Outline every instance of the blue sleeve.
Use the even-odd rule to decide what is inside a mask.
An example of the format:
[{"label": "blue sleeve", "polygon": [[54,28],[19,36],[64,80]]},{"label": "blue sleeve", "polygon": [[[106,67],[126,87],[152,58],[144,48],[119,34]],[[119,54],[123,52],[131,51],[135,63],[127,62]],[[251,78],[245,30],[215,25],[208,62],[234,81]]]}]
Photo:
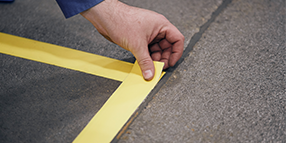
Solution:
[{"label": "blue sleeve", "polygon": [[90,8],[98,4],[104,0],[56,0],[58,4],[66,18],[72,17],[73,16]]}]

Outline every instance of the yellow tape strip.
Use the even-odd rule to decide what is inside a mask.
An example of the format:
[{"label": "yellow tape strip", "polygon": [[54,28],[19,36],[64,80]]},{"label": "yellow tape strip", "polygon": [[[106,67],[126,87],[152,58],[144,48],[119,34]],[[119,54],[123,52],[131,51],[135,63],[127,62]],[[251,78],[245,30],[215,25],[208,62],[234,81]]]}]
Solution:
[{"label": "yellow tape strip", "polygon": [[126,62],[97,55],[85,52],[63,47],[47,43],[37,41],[11,35],[2,33],[0,31],[0,53],[2,53],[14,56],[36,61],[53,65],[83,72],[103,77],[120,81],[123,81],[131,71],[133,64]]},{"label": "yellow tape strip", "polygon": [[127,77],[123,82],[103,106],[92,119],[88,124],[77,137],[74,141],[74,143],[107,143],[111,141],[128,120],[133,113],[135,112],[138,107],[157,83],[161,75],[162,69],[164,64],[160,62],[154,62],[156,71],[153,81],[145,81],[142,76],[140,68],[137,62],[136,62],[133,67],[130,73]]},{"label": "yellow tape strip", "polygon": [[154,62],[156,71],[153,81],[145,81],[142,76],[140,68],[137,62],[133,64],[101,56],[55,45],[19,37],[6,34],[0,32],[0,53],[2,53],[14,56],[62,67],[83,72],[116,80],[123,82],[108,100],[74,141],[75,143],[101,142],[99,143],[110,142],[115,137],[118,132],[124,125],[153,88],[164,74],[164,71],[161,76],[163,65],[163,63],[158,62]]}]

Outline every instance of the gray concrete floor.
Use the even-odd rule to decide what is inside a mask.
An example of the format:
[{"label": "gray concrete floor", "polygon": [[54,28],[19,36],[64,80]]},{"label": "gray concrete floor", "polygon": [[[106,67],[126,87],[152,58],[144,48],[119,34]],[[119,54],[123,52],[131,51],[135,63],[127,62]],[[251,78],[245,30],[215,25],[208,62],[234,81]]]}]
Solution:
[{"label": "gray concrete floor", "polygon": [[[269,1],[253,0],[255,1],[236,0],[225,6],[223,11],[215,15],[217,19],[208,22],[212,15],[223,2],[219,0],[204,0],[200,1],[180,0],[176,1],[170,0],[123,0],[128,4],[156,11],[166,16],[186,37],[185,48],[192,49],[176,69],[168,71],[170,75],[159,91],[129,127],[118,142],[278,142],[285,142],[286,138],[286,90],[286,76],[285,29],[286,9],[285,0]],[[98,110],[120,83],[115,81],[49,65],[6,55],[0,54],[1,77],[0,82],[0,142],[71,142],[89,120]],[[100,35],[87,20],[78,15],[69,19],[65,19],[55,1],[47,1],[17,0],[13,3],[0,4],[0,32],[11,34],[80,50],[130,62],[134,61],[132,54],[109,42]],[[192,38],[205,23],[210,23],[209,28],[205,30],[196,45],[192,48]]]},{"label": "gray concrete floor", "polygon": [[286,64],[285,26],[286,10],[285,1],[262,1],[258,0],[254,1],[241,0],[239,1],[233,1],[216,19],[205,32],[190,54],[174,72],[168,81],[154,97],[147,107],[129,127],[129,129],[119,142],[137,142],[135,143],[146,142],[282,142],[286,142],[286,89],[286,81],[285,77],[286,73]]}]

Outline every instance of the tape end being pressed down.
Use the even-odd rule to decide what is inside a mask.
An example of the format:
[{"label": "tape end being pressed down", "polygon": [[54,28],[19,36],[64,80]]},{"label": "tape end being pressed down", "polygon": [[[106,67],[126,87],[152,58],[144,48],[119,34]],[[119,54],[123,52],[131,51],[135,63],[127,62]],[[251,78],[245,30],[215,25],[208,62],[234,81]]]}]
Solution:
[{"label": "tape end being pressed down", "polygon": [[162,71],[164,64],[160,62],[154,62],[155,68],[155,75],[152,81],[148,81],[144,80],[139,66],[136,61],[130,73],[127,77],[114,93],[111,96],[108,100],[91,120],[88,124],[77,137],[74,141],[74,143],[83,143],[81,142],[90,143],[95,142],[106,143],[111,142],[113,139],[144,100],[150,92],[155,86],[158,82],[161,76]]}]

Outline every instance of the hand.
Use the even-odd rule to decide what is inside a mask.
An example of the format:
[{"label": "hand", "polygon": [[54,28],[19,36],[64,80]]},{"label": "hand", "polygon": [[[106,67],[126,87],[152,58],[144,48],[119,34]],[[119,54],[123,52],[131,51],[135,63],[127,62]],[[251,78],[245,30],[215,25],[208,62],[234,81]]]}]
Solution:
[{"label": "hand", "polygon": [[153,78],[155,70],[154,66],[153,61],[159,61],[164,62],[164,69],[174,65],[179,60],[182,55],[184,46],[184,37],[175,26],[170,23],[164,16],[152,11],[147,10],[130,6],[116,0],[105,0],[99,4],[81,13],[82,16],[89,20],[102,35],[107,39],[117,44],[123,48],[133,53],[138,62],[142,72],[143,76],[146,80],[150,80]]}]

